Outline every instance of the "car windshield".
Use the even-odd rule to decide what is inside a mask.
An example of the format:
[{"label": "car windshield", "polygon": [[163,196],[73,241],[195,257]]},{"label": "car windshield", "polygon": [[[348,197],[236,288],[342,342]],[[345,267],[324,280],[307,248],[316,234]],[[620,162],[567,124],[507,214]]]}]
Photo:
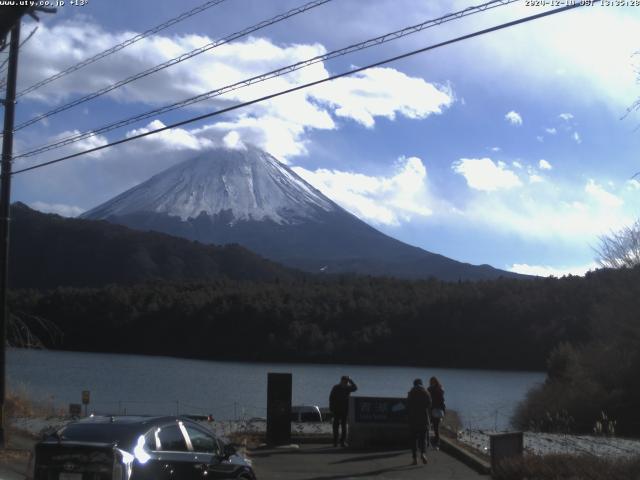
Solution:
[{"label": "car windshield", "polygon": [[121,446],[130,445],[136,437],[137,431],[131,425],[113,424],[104,424],[90,425],[78,423],[71,424],[57,431],[56,435],[59,439],[69,441],[103,443],[116,443]]}]

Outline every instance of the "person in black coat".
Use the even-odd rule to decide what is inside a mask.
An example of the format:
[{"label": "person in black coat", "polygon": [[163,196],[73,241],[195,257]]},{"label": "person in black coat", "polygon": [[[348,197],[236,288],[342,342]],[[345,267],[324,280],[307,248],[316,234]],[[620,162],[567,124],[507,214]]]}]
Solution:
[{"label": "person in black coat", "polygon": [[411,434],[411,444],[413,460],[413,464],[417,466],[417,450],[420,449],[422,462],[427,464],[426,449],[426,439],[429,423],[429,413],[431,406],[431,397],[424,387],[421,379],[416,379],[413,383],[413,388],[409,391],[407,399],[408,421]]},{"label": "person in black coat", "polygon": [[340,383],[335,385],[331,391],[329,401],[329,408],[333,415],[333,432],[334,446],[338,445],[339,428],[341,425],[342,429],[340,439],[341,446],[346,447],[346,441],[347,427],[346,427],[349,404],[349,395],[357,390],[357,386],[349,376],[342,376]]},{"label": "person in black coat", "polygon": [[444,418],[446,409],[444,401],[444,390],[439,380],[435,377],[431,377],[429,384],[428,391],[432,399],[431,416],[434,432],[434,438],[433,447],[438,450],[440,441],[439,432],[439,425],[443,418]]}]

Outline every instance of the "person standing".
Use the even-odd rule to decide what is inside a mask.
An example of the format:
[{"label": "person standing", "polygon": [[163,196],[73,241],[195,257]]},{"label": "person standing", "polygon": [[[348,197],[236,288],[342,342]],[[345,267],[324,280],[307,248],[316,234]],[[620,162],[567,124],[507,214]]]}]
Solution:
[{"label": "person standing", "polygon": [[446,409],[444,401],[444,390],[438,379],[434,375],[430,379],[428,390],[432,400],[431,413],[431,417],[434,433],[434,438],[433,447],[438,450],[440,441],[439,432],[439,427],[440,423],[444,417]]},{"label": "person standing", "polygon": [[329,401],[329,408],[333,415],[333,431],[334,447],[338,445],[339,429],[341,425],[342,430],[340,438],[340,445],[346,448],[347,421],[347,417],[349,405],[349,395],[357,390],[357,386],[349,376],[342,376],[340,383],[335,385],[331,391]]},{"label": "person standing", "polygon": [[413,383],[413,388],[409,391],[407,399],[407,405],[409,426],[411,434],[411,440],[413,461],[413,465],[417,465],[417,450],[420,449],[422,462],[427,464],[426,447],[426,438],[429,426],[429,411],[431,407],[431,399],[429,393],[424,387],[421,379],[416,379]]}]

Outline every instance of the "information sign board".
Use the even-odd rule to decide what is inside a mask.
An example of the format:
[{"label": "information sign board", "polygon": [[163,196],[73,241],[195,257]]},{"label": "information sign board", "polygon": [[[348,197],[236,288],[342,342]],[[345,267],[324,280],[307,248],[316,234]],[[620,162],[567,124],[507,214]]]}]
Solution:
[{"label": "information sign board", "polygon": [[355,397],[353,402],[354,408],[354,419],[355,423],[380,423],[407,424],[408,418],[406,399],[399,398],[377,397]]}]

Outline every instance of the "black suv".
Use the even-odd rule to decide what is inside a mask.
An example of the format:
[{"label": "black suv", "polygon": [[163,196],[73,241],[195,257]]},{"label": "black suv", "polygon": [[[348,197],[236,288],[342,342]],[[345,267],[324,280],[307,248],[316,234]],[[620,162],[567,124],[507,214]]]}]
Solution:
[{"label": "black suv", "polygon": [[238,454],[232,446],[222,444],[210,430],[187,418],[172,417],[97,416],[88,418],[69,424],[37,444],[35,448],[34,480],[156,480],[229,479],[256,480],[250,461]]}]

